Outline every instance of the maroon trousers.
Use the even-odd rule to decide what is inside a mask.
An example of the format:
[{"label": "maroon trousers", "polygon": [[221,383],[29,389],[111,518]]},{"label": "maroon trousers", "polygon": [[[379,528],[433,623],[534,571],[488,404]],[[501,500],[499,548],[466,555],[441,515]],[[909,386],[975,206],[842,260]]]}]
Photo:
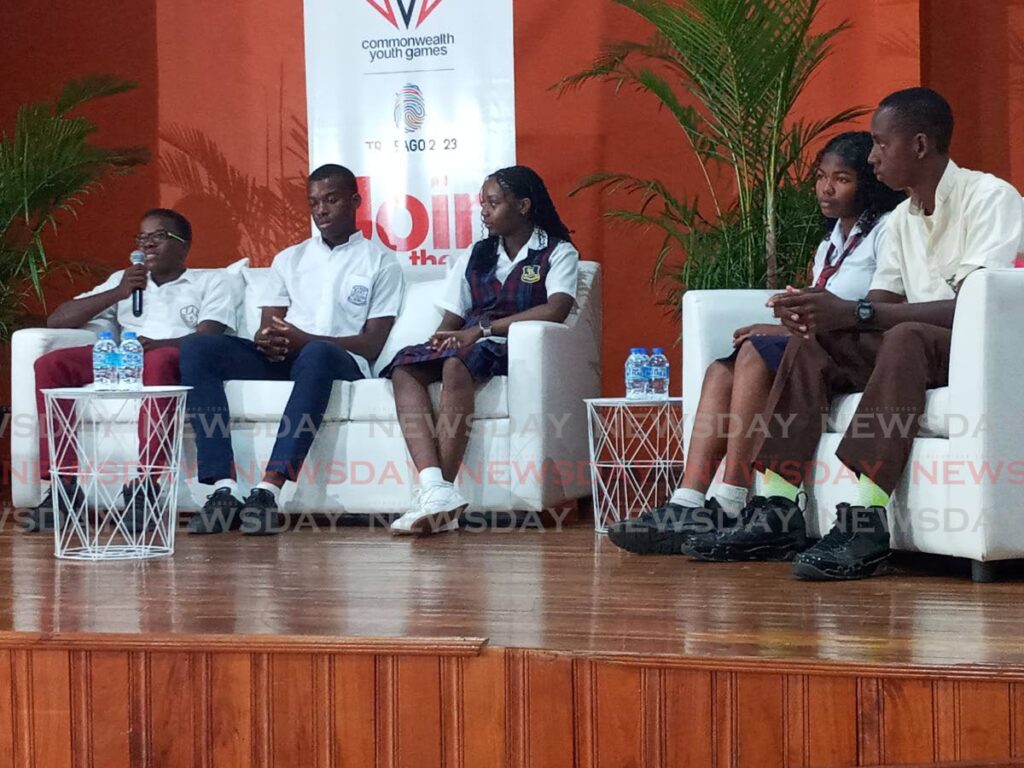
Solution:
[{"label": "maroon trousers", "polygon": [[838,459],[858,475],[865,474],[888,495],[894,491],[905,469],[924,411],[926,390],[947,385],[951,336],[951,329],[918,322],[904,322],[884,332],[847,330],[823,333],[809,339],[791,338],[773,384],[766,409],[769,420],[769,435],[763,436],[754,463],[759,469],[774,471],[796,486],[806,481],[818,442],[826,426],[833,396],[863,391],[859,406],[837,449]]},{"label": "maroon trousers", "polygon": [[[45,400],[41,389],[85,386],[93,382],[92,357],[92,346],[83,346],[52,351],[38,358],[35,363],[37,409],[40,423],[40,476],[45,480],[50,478],[49,438],[45,413]],[[143,384],[155,386],[180,384],[179,351],[176,347],[166,347],[144,352]],[[141,409],[139,421],[140,457],[143,464],[165,464],[166,457],[161,456],[159,441],[154,438],[155,432],[151,427],[155,414],[167,410],[160,400],[152,400]],[[58,470],[62,475],[77,473],[77,457],[64,450],[57,457]],[[69,422],[73,416],[71,403],[64,401]],[[59,434],[54,436],[57,445],[65,445]]]}]

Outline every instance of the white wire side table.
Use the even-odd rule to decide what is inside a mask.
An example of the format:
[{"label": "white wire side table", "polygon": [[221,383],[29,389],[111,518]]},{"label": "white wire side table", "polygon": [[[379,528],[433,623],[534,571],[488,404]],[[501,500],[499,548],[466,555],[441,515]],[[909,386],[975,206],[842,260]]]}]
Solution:
[{"label": "white wire side table", "polygon": [[659,400],[628,400],[624,398],[585,399],[587,406],[592,485],[596,533],[604,534],[612,523],[635,517],[647,510],[664,503],[681,481],[684,467],[682,397]]},{"label": "white wire side table", "polygon": [[44,389],[51,481],[53,490],[56,558],[92,561],[153,558],[174,554],[180,463],[188,386],[148,386],[132,390],[98,390],[91,387]]}]

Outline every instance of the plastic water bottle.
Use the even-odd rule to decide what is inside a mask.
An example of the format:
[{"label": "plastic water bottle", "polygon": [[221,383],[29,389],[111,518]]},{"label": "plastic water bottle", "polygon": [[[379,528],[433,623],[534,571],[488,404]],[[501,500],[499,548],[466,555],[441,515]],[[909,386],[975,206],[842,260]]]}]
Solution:
[{"label": "plastic water bottle", "polygon": [[128,331],[123,334],[123,338],[120,348],[119,388],[124,389],[139,389],[142,385],[144,362],[144,350],[135,332]]},{"label": "plastic water bottle", "polygon": [[647,367],[649,363],[645,348],[631,348],[630,354],[626,361],[625,368],[625,391],[627,400],[644,400],[648,397]]},{"label": "plastic water bottle", "polygon": [[110,390],[118,388],[120,361],[119,349],[113,339],[112,332],[104,331],[99,334],[98,339],[93,348],[93,380],[95,389]]},{"label": "plastic water bottle", "polygon": [[659,400],[669,399],[669,362],[662,348],[656,347],[652,351],[648,364],[648,399]]}]

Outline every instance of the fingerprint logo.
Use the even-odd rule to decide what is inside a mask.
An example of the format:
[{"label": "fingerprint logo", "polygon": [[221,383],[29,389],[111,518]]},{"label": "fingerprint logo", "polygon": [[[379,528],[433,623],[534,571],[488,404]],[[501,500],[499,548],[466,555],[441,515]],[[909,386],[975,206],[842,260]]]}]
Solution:
[{"label": "fingerprint logo", "polygon": [[396,126],[404,129],[405,133],[413,133],[422,127],[425,117],[425,105],[423,96],[419,86],[412,84],[407,84],[396,94],[394,112],[394,118]]}]

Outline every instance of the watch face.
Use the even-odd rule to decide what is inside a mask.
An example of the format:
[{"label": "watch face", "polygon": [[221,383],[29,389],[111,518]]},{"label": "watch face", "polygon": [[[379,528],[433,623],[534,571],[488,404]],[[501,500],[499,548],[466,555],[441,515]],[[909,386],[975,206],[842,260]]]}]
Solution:
[{"label": "watch face", "polygon": [[873,315],[873,309],[871,305],[863,304],[859,304],[857,310],[858,317],[862,320],[869,320]]}]

